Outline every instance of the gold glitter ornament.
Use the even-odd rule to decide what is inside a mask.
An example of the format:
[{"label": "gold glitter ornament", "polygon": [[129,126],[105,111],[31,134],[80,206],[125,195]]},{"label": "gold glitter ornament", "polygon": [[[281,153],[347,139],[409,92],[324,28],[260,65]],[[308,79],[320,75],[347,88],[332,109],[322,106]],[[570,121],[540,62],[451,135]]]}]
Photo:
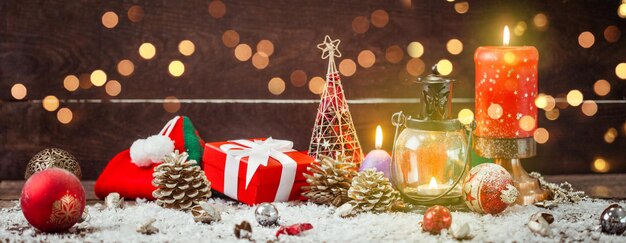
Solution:
[{"label": "gold glitter ornament", "polygon": [[48,148],[43,150],[38,153],[33,157],[31,159],[27,165],[25,173],[25,179],[27,179],[35,173],[46,169],[55,167],[67,170],[74,174],[78,179],[82,179],[82,174],[79,162],[72,154],[64,150],[57,148]]}]

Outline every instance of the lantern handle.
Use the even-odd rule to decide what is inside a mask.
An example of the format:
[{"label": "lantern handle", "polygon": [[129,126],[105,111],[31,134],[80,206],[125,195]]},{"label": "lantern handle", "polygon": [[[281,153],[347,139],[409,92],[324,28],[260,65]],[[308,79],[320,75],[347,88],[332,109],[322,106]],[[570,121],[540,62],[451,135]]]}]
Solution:
[{"label": "lantern handle", "polygon": [[[393,162],[394,160],[395,149],[396,141],[398,136],[399,128],[405,124],[407,119],[406,115],[404,115],[402,111],[401,111],[394,113],[391,118],[391,122],[395,129],[394,137],[392,147],[392,151],[391,156]],[[392,172],[393,174],[393,168],[392,170],[391,174]]]}]

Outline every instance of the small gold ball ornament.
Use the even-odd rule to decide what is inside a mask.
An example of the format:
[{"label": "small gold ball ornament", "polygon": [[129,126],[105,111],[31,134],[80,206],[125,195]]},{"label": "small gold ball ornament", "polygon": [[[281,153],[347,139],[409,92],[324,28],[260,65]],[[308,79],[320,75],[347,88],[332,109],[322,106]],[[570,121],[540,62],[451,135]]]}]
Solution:
[{"label": "small gold ball ornament", "polygon": [[25,179],[27,179],[35,173],[46,169],[54,167],[64,169],[69,171],[74,174],[77,178],[81,179],[82,175],[80,166],[78,160],[70,153],[64,150],[56,148],[49,148],[41,151],[34,156],[29,162],[26,169],[25,174]]}]

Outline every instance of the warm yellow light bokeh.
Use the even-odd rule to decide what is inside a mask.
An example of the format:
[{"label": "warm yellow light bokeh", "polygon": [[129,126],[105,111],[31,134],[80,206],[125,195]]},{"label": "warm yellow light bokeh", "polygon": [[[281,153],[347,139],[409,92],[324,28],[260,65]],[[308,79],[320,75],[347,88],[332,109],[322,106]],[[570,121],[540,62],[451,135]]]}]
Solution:
[{"label": "warm yellow light bokeh", "polygon": [[364,68],[368,68],[372,67],[375,63],[376,59],[375,55],[372,51],[368,50],[364,50],[360,52],[357,58],[357,60],[360,66],[361,66]]},{"label": "warm yellow light bokeh", "polygon": [[593,163],[592,166],[592,170],[599,173],[604,173],[608,172],[610,168],[610,164],[606,162],[603,158],[596,158]]},{"label": "warm yellow light bokeh", "polygon": [[460,14],[464,14],[468,12],[469,8],[469,3],[467,2],[456,2],[454,6],[455,11]]},{"label": "warm yellow light bokeh", "polygon": [[596,114],[598,110],[598,107],[596,103],[592,100],[587,100],[582,103],[581,109],[584,115],[585,114],[587,116],[592,116]]},{"label": "warm yellow light bokeh", "polygon": [[362,16],[358,16],[354,18],[352,22],[352,30],[358,34],[362,34],[368,31],[369,27],[369,21],[366,17]]},{"label": "warm yellow light bokeh", "polygon": [[389,21],[389,17],[388,13],[384,10],[380,9],[373,11],[371,15],[371,22],[375,27],[382,28],[387,25]]},{"label": "warm yellow light bokeh", "polygon": [[146,43],[141,44],[139,48],[139,53],[142,58],[148,60],[152,59],[156,54],[156,49],[154,45],[150,43],[146,42]]},{"label": "warm yellow light bokeh", "polygon": [[118,23],[119,22],[119,18],[117,14],[115,12],[109,11],[103,14],[101,19],[103,26],[110,29],[115,27]]},{"label": "warm yellow light bokeh", "polygon": [[547,119],[552,121],[557,120],[560,115],[560,110],[558,109],[554,109],[550,110],[547,110],[545,111],[545,115]]},{"label": "warm yellow light bokeh", "polygon": [[348,77],[354,75],[354,74],[356,71],[356,63],[351,59],[343,59],[339,64],[339,70],[341,74]]},{"label": "warm yellow light bokeh", "polygon": [[626,3],[623,3],[619,5],[617,12],[619,17],[622,18],[626,18]]},{"label": "warm yellow light bokeh", "polygon": [[324,88],[325,84],[325,79],[324,79],[320,77],[314,77],[309,81],[309,85],[308,86],[310,91],[314,94],[321,94]]},{"label": "warm yellow light bokeh", "polygon": [[222,42],[223,42],[225,46],[232,48],[238,45],[240,40],[240,36],[239,35],[236,31],[232,30],[228,30],[224,32],[222,36]]},{"label": "warm yellow light bokeh", "polygon": [[583,32],[579,35],[578,40],[579,45],[584,48],[590,48],[595,43],[595,39],[594,35],[590,32],[588,31],[584,31],[586,32]]},{"label": "warm yellow light bokeh", "polygon": [[527,116],[523,116],[519,121],[519,125],[522,130],[527,131],[531,131],[535,128],[536,124],[536,123],[535,119],[531,116],[525,115]]},{"label": "warm yellow light bokeh", "polygon": [[474,120],[474,116],[473,112],[469,109],[465,109],[467,108],[460,110],[458,114],[458,119],[461,123],[466,125],[470,124]]},{"label": "warm yellow light bokeh", "polygon": [[67,124],[71,122],[73,118],[73,114],[71,110],[68,108],[64,108],[66,107],[59,109],[57,113],[57,118],[59,122],[63,124]]},{"label": "warm yellow light bokeh", "polygon": [[616,76],[623,80],[625,80],[626,78],[626,63],[620,63],[616,66],[615,70]]},{"label": "warm yellow light bokeh", "polygon": [[452,39],[447,42],[446,47],[448,52],[453,55],[457,55],[461,53],[463,50],[463,44],[460,40],[456,39]]},{"label": "warm yellow light bokeh", "polygon": [[413,58],[407,62],[406,67],[407,72],[412,76],[416,77],[422,75],[425,70],[425,64],[421,59],[417,58]]},{"label": "warm yellow light bokeh", "polygon": [[285,90],[285,83],[282,79],[278,77],[273,77],[268,83],[268,90],[274,95],[278,95],[282,94]]},{"label": "warm yellow light bokeh", "polygon": [[163,107],[166,112],[171,113],[175,113],[181,108],[181,104],[177,97],[173,96],[168,96],[164,98],[163,103]]},{"label": "warm yellow light bokeh", "polygon": [[567,102],[572,106],[576,106],[580,105],[583,101],[583,94],[578,90],[572,90],[568,92],[567,97]]},{"label": "warm yellow light bokeh", "polygon": [[400,62],[403,58],[404,53],[402,49],[398,46],[396,45],[392,45],[386,49],[385,58],[391,63],[395,64]]},{"label": "warm yellow light bokeh", "polygon": [[503,108],[498,104],[492,103],[488,108],[487,113],[488,111],[488,116],[492,119],[500,119],[503,114]]},{"label": "warm yellow light bokeh", "polygon": [[407,47],[407,51],[408,55],[414,58],[418,58],[422,56],[424,52],[424,48],[422,44],[419,42],[411,42]]},{"label": "warm yellow light bokeh", "polygon": [[116,80],[111,80],[106,83],[105,88],[106,93],[110,96],[116,96],[120,94],[122,88],[120,83]]},{"label": "warm yellow light bokeh", "polygon": [[611,87],[610,83],[606,80],[600,79],[602,80],[597,80],[594,84],[593,88],[595,93],[600,96],[604,96],[608,94],[610,92],[611,88]]},{"label": "warm yellow light bokeh", "polygon": [[269,58],[267,54],[263,52],[256,52],[252,57],[252,63],[255,68],[260,69],[265,69],[269,64]]},{"label": "warm yellow light bokeh", "polygon": [[178,48],[180,53],[185,56],[189,56],[193,54],[195,51],[195,46],[193,42],[189,40],[184,40],[179,43]]},{"label": "warm yellow light bokeh", "polygon": [[20,83],[17,83],[13,85],[11,89],[11,94],[13,98],[17,100],[21,100],[25,98],[27,94],[27,90],[26,86]]},{"label": "warm yellow light bokeh", "polygon": [[120,75],[125,76],[130,76],[134,71],[134,64],[131,60],[125,59],[123,60],[121,60],[117,65],[117,70]]},{"label": "warm yellow light bokeh", "polygon": [[438,61],[437,65],[437,69],[438,73],[444,76],[448,75],[452,72],[453,68],[453,64],[448,60],[446,59],[442,59]]},{"label": "warm yellow light bokeh", "polygon": [[548,24],[548,20],[546,15],[542,13],[539,13],[534,16],[533,21],[534,25],[540,30],[544,30],[547,28]]},{"label": "warm yellow light bokeh", "polygon": [[257,52],[263,53],[267,55],[265,56],[271,56],[274,52],[274,46],[272,42],[268,40],[261,40],[257,45]]},{"label": "warm yellow light bokeh", "polygon": [[549,139],[549,132],[544,128],[537,128],[533,134],[533,137],[536,142],[540,144],[545,144]]},{"label": "warm yellow light bokeh", "polygon": [[171,75],[175,77],[179,77],[184,74],[185,70],[185,66],[184,65],[181,61],[177,60],[175,60],[169,63],[168,70]]},{"label": "warm yellow light bokeh", "polygon": [[246,44],[241,44],[237,45],[234,51],[235,55],[236,58],[240,61],[246,61],[250,59],[252,55],[252,50],[250,46]]},{"label": "warm yellow light bokeh", "polygon": [[55,96],[51,95],[49,95],[45,97],[44,98],[42,101],[42,105],[45,110],[50,111],[54,111],[59,107],[60,103],[59,99]]},{"label": "warm yellow light bokeh", "polygon": [[616,137],[617,137],[618,133],[617,134],[617,129],[614,128],[610,128],[605,132],[604,137],[604,141],[609,144],[614,142]]},{"label": "warm yellow light bokeh", "polygon": [[74,75],[69,75],[65,77],[63,83],[65,89],[71,92],[72,92],[78,89],[79,87],[79,78]]},{"label": "warm yellow light bokeh", "polygon": [[92,72],[90,76],[90,80],[93,85],[99,87],[105,84],[107,80],[107,76],[105,72],[102,70],[96,70]]}]

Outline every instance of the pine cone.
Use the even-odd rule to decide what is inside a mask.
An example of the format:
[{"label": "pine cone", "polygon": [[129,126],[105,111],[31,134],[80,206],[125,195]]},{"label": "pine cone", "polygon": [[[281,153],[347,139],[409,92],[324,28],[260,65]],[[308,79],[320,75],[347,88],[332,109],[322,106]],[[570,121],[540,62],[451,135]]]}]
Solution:
[{"label": "pine cone", "polygon": [[156,203],[160,206],[167,208],[180,209],[184,210],[188,209],[211,196],[210,184],[201,168],[195,165],[198,163],[194,160],[187,161],[188,155],[186,152],[180,154],[177,150],[169,155],[164,156],[163,163],[154,168],[152,185],[158,187],[152,194],[156,199]]},{"label": "pine cone", "polygon": [[358,173],[356,177],[353,178],[352,184],[348,192],[348,196],[352,199],[349,203],[353,205],[355,211],[360,212],[365,212],[369,211],[376,212],[387,212],[391,207],[393,202],[399,199],[399,193],[394,189],[389,181],[382,172],[377,171],[374,169],[369,169]]},{"label": "pine cone", "polygon": [[302,195],[314,203],[323,204],[329,204],[338,207],[350,200],[347,194],[352,182],[352,178],[356,175],[354,165],[349,157],[338,156],[336,160],[331,157],[320,155],[320,159],[310,165],[307,169],[311,174],[303,174],[307,179],[308,186],[302,186],[303,191]]}]

